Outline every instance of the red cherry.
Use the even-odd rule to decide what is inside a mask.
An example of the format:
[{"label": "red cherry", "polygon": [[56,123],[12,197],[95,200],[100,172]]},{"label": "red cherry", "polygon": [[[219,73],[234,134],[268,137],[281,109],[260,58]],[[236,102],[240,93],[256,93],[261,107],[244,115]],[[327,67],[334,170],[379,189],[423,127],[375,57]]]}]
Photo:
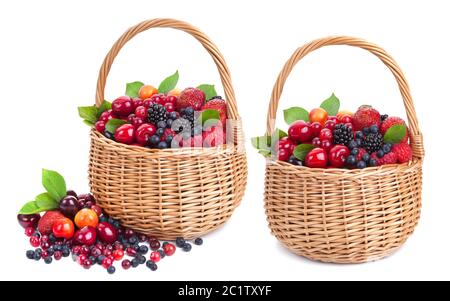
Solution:
[{"label": "red cherry", "polygon": [[135,129],[133,125],[131,124],[124,124],[117,128],[117,129],[114,136],[116,141],[122,143],[127,144],[131,144],[134,142],[135,138]]},{"label": "red cherry", "polygon": [[156,262],[160,261],[161,257],[161,254],[159,252],[155,251],[153,252],[151,252],[150,256],[150,260],[156,263]]},{"label": "red cherry", "polygon": [[107,222],[100,222],[97,227],[97,233],[99,240],[105,243],[112,243],[116,241],[117,239],[117,232],[116,228],[109,223]]},{"label": "red cherry", "polygon": [[326,128],[325,128],[321,130],[319,137],[322,141],[325,140],[331,140],[333,136],[332,131],[330,129]]},{"label": "red cherry", "polygon": [[166,97],[166,103],[171,103],[175,105],[175,107],[178,99],[177,97],[173,95],[170,95]]},{"label": "red cherry", "polygon": [[116,249],[118,250],[114,250],[112,256],[113,254],[114,260],[118,261],[122,259],[124,256],[124,251],[120,249]]},{"label": "red cherry", "polygon": [[172,243],[168,243],[163,246],[164,253],[168,256],[170,256],[174,254],[176,249],[175,245],[171,244]]},{"label": "red cherry", "polygon": [[313,124],[312,122],[310,126],[312,133],[312,137],[318,137],[323,127],[321,123],[317,122],[313,122]]},{"label": "red cherry", "polygon": [[111,110],[109,110],[104,112],[100,115],[99,120],[100,121],[102,121],[106,123],[108,120],[112,119]]},{"label": "red cherry", "polygon": [[175,111],[175,105],[173,103],[167,102],[164,104],[164,108],[165,107],[167,112],[171,112]]},{"label": "red cherry", "polygon": [[321,141],[319,137],[316,137],[312,139],[312,145],[316,147],[321,147]]},{"label": "red cherry", "polygon": [[329,164],[334,167],[340,168],[344,166],[347,158],[349,156],[350,152],[348,148],[346,146],[342,145],[334,145],[329,152]]},{"label": "red cherry", "polygon": [[332,132],[335,128],[336,124],[337,123],[331,120],[327,120],[329,121],[326,121],[325,126],[325,128],[330,129]]},{"label": "red cherry", "polygon": [[134,106],[133,102],[129,96],[121,96],[112,102],[112,111],[116,114],[121,117],[126,117],[134,111]]},{"label": "red cherry", "polygon": [[85,261],[86,259],[87,261],[87,255],[83,254],[82,254],[78,256],[77,261],[81,266]]},{"label": "red cherry", "polygon": [[327,120],[330,121],[335,121],[333,122],[338,123],[337,117],[335,116],[328,116]]},{"label": "red cherry", "polygon": [[144,119],[142,120],[146,120],[148,117],[148,108],[144,107],[146,106],[140,105],[142,106],[138,106],[135,110],[135,116]]},{"label": "red cherry", "polygon": [[127,247],[125,251],[127,256],[134,257],[136,256],[137,252],[136,250],[131,247]]},{"label": "red cherry", "polygon": [[292,140],[287,137],[285,137],[276,142],[275,148],[278,156],[278,160],[285,161],[287,161],[295,148],[295,144]]},{"label": "red cherry", "polygon": [[338,120],[339,123],[352,123],[352,117],[348,115],[345,115],[340,118]]},{"label": "red cherry", "polygon": [[74,235],[74,226],[73,221],[67,218],[63,218],[65,219],[59,219],[55,221],[52,227],[52,231],[55,236],[55,237],[69,239]]},{"label": "red cherry", "polygon": [[324,168],[327,166],[328,158],[327,154],[325,150],[321,148],[315,148],[308,153],[305,158],[305,162],[306,166],[313,168]]},{"label": "red cherry", "polygon": [[289,138],[294,141],[298,143],[299,142],[305,142],[311,140],[313,132],[312,131],[309,124],[302,120],[300,120],[295,122],[289,127],[288,134]]},{"label": "red cherry", "polygon": [[111,258],[105,257],[102,261],[102,265],[105,269],[112,265],[113,264],[113,260]]},{"label": "red cherry", "polygon": [[150,137],[154,135],[156,133],[157,127],[152,124],[147,123],[140,125],[136,132],[136,142],[142,145],[146,145]]},{"label": "red cherry", "polygon": [[40,219],[40,215],[38,214],[18,214],[17,217],[19,224],[24,228],[31,227],[36,228]]},{"label": "red cherry", "polygon": [[35,247],[36,248],[40,246],[40,238],[35,236],[31,236],[29,241],[30,241],[31,246]]},{"label": "red cherry", "polygon": [[96,216],[100,216],[102,214],[102,210],[100,206],[96,205],[93,205],[89,208],[92,210],[98,215]]},{"label": "red cherry", "polygon": [[330,140],[322,140],[321,143],[321,148],[322,148],[326,151],[328,152],[332,147],[333,146]]},{"label": "red cherry", "polygon": [[34,228],[30,226],[30,227],[25,228],[25,235],[29,237],[31,237],[35,232],[35,228]]},{"label": "red cherry", "polygon": [[138,97],[136,97],[132,99],[133,103],[133,107],[136,109],[138,107],[143,105],[143,100]]},{"label": "red cherry", "polygon": [[97,131],[103,134],[105,130],[106,123],[103,121],[98,121],[95,123],[95,127]]},{"label": "red cherry", "polygon": [[147,108],[147,109],[152,105],[156,103],[156,102],[151,99],[153,98],[148,98],[143,101],[143,106]]},{"label": "red cherry", "polygon": [[127,117],[127,122],[131,123],[134,127],[136,129],[140,126],[145,123],[144,119],[139,117],[135,116],[135,114],[130,114],[128,118]]},{"label": "red cherry", "polygon": [[74,241],[79,244],[88,245],[88,246],[93,245],[96,241],[96,237],[97,237],[95,228],[90,226],[86,226],[75,232],[74,237]]}]

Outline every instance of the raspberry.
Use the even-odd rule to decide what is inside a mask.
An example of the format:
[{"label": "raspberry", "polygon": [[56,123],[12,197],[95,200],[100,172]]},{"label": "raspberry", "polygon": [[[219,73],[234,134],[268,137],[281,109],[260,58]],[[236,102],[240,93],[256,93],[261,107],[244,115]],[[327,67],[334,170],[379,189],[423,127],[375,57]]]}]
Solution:
[{"label": "raspberry", "polygon": [[[401,124],[406,126],[406,124],[404,120],[398,117],[396,117],[392,116],[392,117],[385,118],[387,119],[381,124],[381,126],[380,130],[383,135],[387,132],[388,129],[394,125]],[[407,129],[405,137],[399,142],[407,142],[409,135],[408,136],[408,131]]]},{"label": "raspberry", "polygon": [[398,143],[400,144],[395,144],[392,148],[392,152],[395,153],[396,153],[398,163],[405,163],[411,160],[412,158],[412,150],[409,144],[407,143]]},{"label": "raspberry", "polygon": [[371,158],[376,160],[378,166],[389,164],[393,164],[397,163],[397,155],[395,152],[391,152],[384,155],[382,158],[378,158],[376,152],[374,152],[371,154]]}]

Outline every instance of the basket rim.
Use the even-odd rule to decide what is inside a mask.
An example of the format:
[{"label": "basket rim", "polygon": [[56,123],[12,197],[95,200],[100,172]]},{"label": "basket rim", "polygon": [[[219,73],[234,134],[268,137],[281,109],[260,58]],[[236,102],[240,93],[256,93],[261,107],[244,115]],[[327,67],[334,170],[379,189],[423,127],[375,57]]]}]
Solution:
[{"label": "basket rim", "polygon": [[304,166],[299,166],[288,163],[283,161],[266,158],[266,166],[271,166],[275,165],[278,167],[290,169],[294,171],[306,171],[309,173],[315,173],[323,175],[351,175],[372,174],[383,171],[392,171],[397,170],[403,167],[408,167],[412,168],[423,165],[423,159],[414,158],[408,162],[399,164],[388,164],[380,166],[371,167],[367,167],[363,169],[354,169],[332,168],[312,168]]}]

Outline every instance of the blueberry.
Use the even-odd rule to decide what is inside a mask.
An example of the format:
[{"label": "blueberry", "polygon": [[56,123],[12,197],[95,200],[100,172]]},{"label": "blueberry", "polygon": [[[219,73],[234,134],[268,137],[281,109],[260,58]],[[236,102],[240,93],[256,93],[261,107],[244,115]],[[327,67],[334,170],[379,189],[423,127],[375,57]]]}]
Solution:
[{"label": "blueberry", "polygon": [[158,121],[157,126],[157,128],[160,128],[165,129],[167,125],[165,121]]},{"label": "blueberry", "polygon": [[35,252],[33,250],[29,250],[27,251],[26,252],[26,257],[29,259],[34,259]]},{"label": "blueberry", "polygon": [[161,136],[164,134],[164,128],[158,128],[156,131],[156,135]]},{"label": "blueberry", "polygon": [[174,110],[174,112],[170,112],[168,116],[170,118],[168,119],[175,120],[177,118],[177,114]]},{"label": "blueberry", "polygon": [[35,233],[34,232],[32,236],[37,237],[39,237],[39,239],[41,235],[39,234],[41,233],[36,232]]},{"label": "blueberry", "polygon": [[54,251],[62,251],[62,246],[60,245],[55,245],[54,247]]},{"label": "blueberry", "polygon": [[377,166],[377,160],[373,158],[372,157],[369,161],[369,166],[373,166],[371,167]]},{"label": "blueberry", "polygon": [[370,133],[370,129],[368,127],[365,127],[364,129],[363,127],[363,131],[364,135],[368,135]]},{"label": "blueberry", "polygon": [[184,243],[186,244],[182,247],[183,251],[187,252],[191,251],[192,245],[188,243]]},{"label": "blueberry", "polygon": [[115,221],[111,224],[116,228],[120,228],[120,222],[116,220],[117,221]]},{"label": "blueberry", "polygon": [[362,169],[366,167],[366,162],[362,161],[358,161],[356,167],[360,169]]},{"label": "blueberry", "polygon": [[144,264],[146,262],[146,258],[143,256],[139,254],[136,256],[136,258],[139,264]]},{"label": "blueberry", "polygon": [[57,239],[56,238],[52,232],[49,236],[49,240],[51,243],[55,243]]},{"label": "blueberry", "polygon": [[105,131],[104,136],[105,134],[105,137],[109,139],[114,140],[114,134],[108,131]]},{"label": "blueberry", "polygon": [[354,149],[358,147],[357,142],[354,140],[353,140],[348,144],[348,148],[351,150]]},{"label": "blueberry", "polygon": [[150,144],[153,145],[157,145],[160,141],[160,137],[157,135],[152,135],[149,140]]},{"label": "blueberry", "polygon": [[288,162],[289,163],[294,165],[298,165],[297,164],[298,161],[296,157],[292,155],[292,156],[289,157]]},{"label": "blueberry", "polygon": [[377,125],[372,125],[370,128],[370,132],[376,134],[378,133],[379,129]]},{"label": "blueberry", "polygon": [[176,238],[176,239],[175,243],[177,247],[181,248],[185,245],[186,241],[181,237],[180,237]]},{"label": "blueberry", "polygon": [[362,156],[362,160],[365,162],[368,162],[370,159],[370,155],[368,153],[364,153]]},{"label": "blueberry", "polygon": [[129,243],[132,244],[136,244],[134,243],[138,242],[138,240],[136,236],[131,236],[129,239]]},{"label": "blueberry", "polygon": [[63,249],[61,252],[63,257],[68,257],[70,254],[70,250],[68,249]]},{"label": "blueberry", "polygon": [[351,166],[354,166],[355,165],[357,160],[356,159],[355,155],[349,155],[346,160],[346,163]]},{"label": "blueberry", "polygon": [[191,107],[187,107],[185,110],[185,114],[188,115],[190,115],[194,114],[194,109]]},{"label": "blueberry", "polygon": [[106,216],[102,215],[101,217],[100,215],[99,221],[102,222],[107,222],[108,220],[108,218]]},{"label": "blueberry", "polygon": [[42,255],[42,249],[41,248],[37,248],[36,250],[35,248],[35,253],[41,255]]},{"label": "blueberry", "polygon": [[203,242],[202,238],[197,238],[194,240],[194,244],[199,246],[203,244]]},{"label": "blueberry", "polygon": [[106,256],[102,255],[101,255],[97,257],[96,262],[97,264],[101,265],[104,258],[106,258]]},{"label": "blueberry", "polygon": [[133,267],[137,267],[139,264],[139,262],[137,258],[133,258],[131,261],[131,266]]},{"label": "blueberry", "polygon": [[359,139],[363,139],[364,137],[364,136],[363,132],[359,131],[358,132],[357,130],[356,135],[355,137]]},{"label": "blueberry", "polygon": [[362,145],[362,141],[363,140],[359,139],[354,140],[356,141],[358,147],[360,147]]},{"label": "blueberry", "polygon": [[171,135],[167,135],[165,140],[168,145],[170,145],[173,139],[173,136]]},{"label": "blueberry", "polygon": [[52,262],[52,257],[48,256],[49,257],[44,258],[44,262],[47,264],[53,263]]},{"label": "blueberry", "polygon": [[108,274],[114,274],[116,270],[114,266],[113,267],[112,265],[108,267],[107,270]]},{"label": "blueberry", "polygon": [[139,245],[138,252],[139,253],[144,255],[147,254],[148,250],[148,247],[145,245],[141,245],[140,247]]},{"label": "blueberry", "polygon": [[383,145],[382,149],[384,153],[389,153],[391,150],[391,145],[388,143],[387,143]]},{"label": "blueberry", "polygon": [[380,150],[378,150],[376,154],[378,158],[382,158],[384,156],[384,152],[381,148]]},{"label": "blueberry", "polygon": [[155,262],[154,264],[154,262],[149,260],[149,261],[146,262],[146,265],[150,270],[155,271],[157,270],[157,266]]},{"label": "blueberry", "polygon": [[173,121],[172,119],[168,119],[166,122],[166,126],[167,128],[171,128]]},{"label": "blueberry", "polygon": [[53,246],[51,246],[47,249],[47,253],[50,255],[48,256],[52,256],[54,254],[54,250]]},{"label": "blueberry", "polygon": [[35,252],[34,255],[34,260],[38,260],[37,261],[41,259],[41,254],[37,252]]},{"label": "blueberry", "polygon": [[162,142],[159,142],[157,147],[159,148],[157,149],[164,149],[168,148],[168,145],[166,141],[161,141]]},{"label": "blueberry", "polygon": [[350,154],[355,156],[359,153],[359,149],[357,148],[353,148],[350,153],[352,153]]},{"label": "blueberry", "polygon": [[165,257],[166,255],[162,249],[160,249],[156,251],[160,254],[161,259]]}]

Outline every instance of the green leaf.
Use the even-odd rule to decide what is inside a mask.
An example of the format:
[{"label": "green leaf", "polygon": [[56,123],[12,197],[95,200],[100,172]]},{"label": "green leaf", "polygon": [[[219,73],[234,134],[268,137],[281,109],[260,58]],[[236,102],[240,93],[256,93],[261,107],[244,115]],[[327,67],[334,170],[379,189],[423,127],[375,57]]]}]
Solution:
[{"label": "green leaf", "polygon": [[83,107],[78,107],[78,112],[80,117],[92,123],[95,123],[98,119],[98,110],[96,106],[85,106]]},{"label": "green leaf", "polygon": [[94,125],[95,124],[87,120],[83,120],[83,124],[84,123],[90,127],[93,127]]},{"label": "green leaf", "polygon": [[206,122],[208,122],[207,126],[211,126],[216,123],[220,118],[220,114],[218,110],[211,109],[207,109],[207,110],[202,111],[200,115],[199,116],[199,120],[203,126]]},{"label": "green leaf", "polygon": [[254,147],[259,150],[266,150],[270,152],[271,140],[271,136],[258,136],[260,137],[255,137],[251,138],[251,142],[253,146]]},{"label": "green leaf", "polygon": [[53,199],[49,193],[42,193],[35,197],[36,204],[39,208],[47,210],[52,210],[58,208],[59,204],[59,200],[57,200]]},{"label": "green leaf", "polygon": [[296,158],[303,161],[308,153],[313,149],[315,148],[313,145],[309,144],[300,144],[295,148],[293,153]]},{"label": "green leaf", "polygon": [[158,88],[158,92],[166,94],[167,93],[176,87],[177,84],[179,79],[179,76],[178,69],[174,74],[164,79],[160,84]]},{"label": "green leaf", "polygon": [[330,96],[330,97],[322,102],[320,106],[323,109],[327,112],[329,116],[336,116],[337,112],[338,113],[340,106],[340,100],[336,97],[334,93]]},{"label": "green leaf", "polygon": [[271,151],[269,150],[264,150],[262,149],[257,152],[265,157],[269,157],[271,155]]},{"label": "green leaf", "polygon": [[29,202],[28,202],[20,209],[19,214],[34,214],[43,211],[45,211],[38,207],[35,201],[31,201]]},{"label": "green leaf", "polygon": [[64,178],[58,173],[54,171],[43,169],[42,172],[42,183],[44,187],[48,193],[51,197],[53,199],[58,201],[65,197],[67,192],[66,185]]},{"label": "green leaf", "polygon": [[127,83],[126,87],[126,91],[125,94],[130,97],[138,97],[140,88],[145,85],[144,84],[144,83],[137,81],[135,82]]},{"label": "green leaf", "polygon": [[124,121],[126,120],[118,119],[111,119],[106,123],[105,127],[106,131],[110,132],[110,133],[114,134],[117,128],[122,125],[128,122]]},{"label": "green leaf", "polygon": [[98,109],[98,114],[97,118],[99,118],[102,113],[111,109],[112,107],[112,106],[111,102],[109,102],[105,100],[104,100],[100,107]]},{"label": "green leaf", "polygon": [[293,107],[286,109],[283,111],[284,115],[284,119],[287,124],[289,125],[298,120],[310,121],[309,120],[309,113],[304,108],[298,107]]},{"label": "green leaf", "polygon": [[394,125],[388,129],[384,135],[384,141],[392,144],[399,143],[405,136],[407,132],[407,129],[405,125],[401,124],[396,124],[398,125]]},{"label": "green leaf", "polygon": [[214,85],[204,84],[200,85],[197,88],[201,90],[205,93],[205,99],[208,100],[212,99],[213,97],[217,96],[217,91],[216,93],[215,87]]},{"label": "green leaf", "polygon": [[288,136],[288,134],[282,130],[276,128],[272,136],[272,138],[271,145],[275,144],[277,141],[283,138]]}]

